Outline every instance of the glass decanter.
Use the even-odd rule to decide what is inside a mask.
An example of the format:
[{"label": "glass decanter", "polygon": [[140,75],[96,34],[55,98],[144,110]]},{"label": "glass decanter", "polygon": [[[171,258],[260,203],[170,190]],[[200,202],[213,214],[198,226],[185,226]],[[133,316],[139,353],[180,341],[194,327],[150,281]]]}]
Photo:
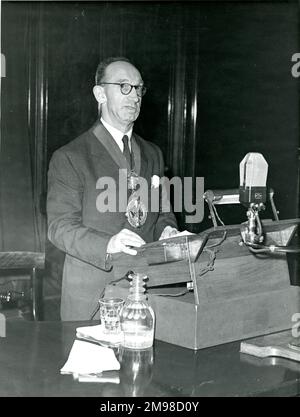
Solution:
[{"label": "glass decanter", "polygon": [[122,309],[120,319],[121,329],[123,333],[123,347],[130,349],[145,349],[150,347],[153,345],[155,321],[154,311],[148,303],[145,293],[145,284],[144,280],[148,277],[138,274],[132,273],[128,278],[131,279],[130,285],[129,294]]}]

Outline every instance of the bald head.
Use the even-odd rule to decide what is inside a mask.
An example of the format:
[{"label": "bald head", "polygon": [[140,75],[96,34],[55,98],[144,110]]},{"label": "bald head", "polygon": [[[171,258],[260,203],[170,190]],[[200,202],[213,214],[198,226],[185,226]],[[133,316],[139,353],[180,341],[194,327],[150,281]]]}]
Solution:
[{"label": "bald head", "polygon": [[95,85],[100,85],[103,80],[104,82],[104,80],[106,69],[111,63],[120,61],[125,62],[131,63],[129,59],[125,57],[119,56],[121,57],[110,57],[100,62],[97,68],[97,70],[95,76]]}]

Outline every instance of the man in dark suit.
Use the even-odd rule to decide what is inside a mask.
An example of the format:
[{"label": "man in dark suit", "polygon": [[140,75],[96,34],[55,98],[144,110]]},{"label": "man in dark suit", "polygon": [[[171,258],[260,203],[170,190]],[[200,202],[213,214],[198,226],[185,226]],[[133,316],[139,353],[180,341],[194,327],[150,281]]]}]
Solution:
[{"label": "man in dark suit", "polygon": [[[60,249],[66,252],[63,274],[61,306],[61,320],[85,320],[89,319],[106,284],[115,278],[109,261],[111,254],[119,252],[136,255],[135,247],[163,238],[167,238],[177,233],[177,225],[173,212],[153,211],[139,199],[132,198],[136,189],[128,187],[136,177],[147,180],[149,196],[151,187],[164,173],[164,167],[162,153],[156,145],[143,139],[133,132],[133,125],[139,114],[145,89],[140,72],[125,58],[108,58],[98,65],[96,76],[96,83],[93,92],[98,104],[101,117],[89,130],[54,153],[49,166],[47,207],[49,240]],[[121,202],[116,203],[117,196],[124,195],[124,187],[126,194],[125,210],[121,208]],[[108,211],[105,204],[109,200],[117,204]],[[127,206],[127,191],[131,196],[132,207]],[[129,173],[125,180],[125,188],[121,180],[123,172]],[[103,180],[107,180],[107,188],[103,186]],[[133,208],[141,202],[135,213]],[[161,199],[166,201],[164,194]]]}]

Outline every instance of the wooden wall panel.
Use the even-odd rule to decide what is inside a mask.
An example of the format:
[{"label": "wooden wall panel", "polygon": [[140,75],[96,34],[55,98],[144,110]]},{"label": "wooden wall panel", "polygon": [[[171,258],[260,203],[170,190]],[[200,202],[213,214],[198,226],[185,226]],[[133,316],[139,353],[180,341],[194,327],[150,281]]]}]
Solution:
[{"label": "wooden wall panel", "polygon": [[48,85],[49,89],[48,98],[48,161],[54,150],[74,139],[91,126],[97,116],[97,105],[92,93],[94,82],[94,75],[99,57],[99,39],[102,4],[81,5],[77,3],[46,2],[44,6],[48,56]]},{"label": "wooden wall panel", "polygon": [[29,38],[29,30],[28,9],[19,4],[6,3],[2,5],[2,33],[2,50],[6,58],[6,77],[1,80],[1,130],[0,175],[0,220],[1,224],[0,249],[5,251],[22,250],[28,251],[37,249],[36,244],[34,213],[34,205],[32,181],[32,167],[30,139],[28,124],[29,56],[28,46]]},{"label": "wooden wall panel", "polygon": [[[282,218],[296,217],[298,209],[297,168],[297,149],[299,142],[299,96],[297,80],[291,76],[291,56],[299,49],[298,36],[298,16],[296,3],[278,3],[232,4],[207,5],[198,9],[198,20],[190,28],[190,38],[199,37],[199,50],[197,58],[199,62],[196,164],[196,175],[205,177],[206,188],[235,188],[239,181],[238,165],[247,152],[261,152],[269,164],[268,184],[275,189],[275,200]],[[238,222],[244,217],[243,211],[233,208],[223,209],[223,214],[227,223]]]}]

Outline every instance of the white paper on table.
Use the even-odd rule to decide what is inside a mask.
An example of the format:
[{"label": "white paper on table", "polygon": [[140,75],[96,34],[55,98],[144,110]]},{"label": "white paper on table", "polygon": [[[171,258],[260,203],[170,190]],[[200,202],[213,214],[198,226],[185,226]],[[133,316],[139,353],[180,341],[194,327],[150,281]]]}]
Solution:
[{"label": "white paper on table", "polygon": [[67,361],[60,371],[63,374],[95,374],[110,370],[120,370],[120,364],[116,358],[113,349],[96,345],[92,343],[78,340],[75,340],[72,347]]},{"label": "white paper on table", "polygon": [[76,336],[81,339],[91,340],[92,341],[99,342],[103,342],[107,343],[112,346],[114,345],[118,345],[122,342],[123,334],[122,332],[121,332],[117,334],[108,334],[104,333],[104,326],[100,324],[100,325],[87,326],[83,327],[78,327],[76,330]]}]

